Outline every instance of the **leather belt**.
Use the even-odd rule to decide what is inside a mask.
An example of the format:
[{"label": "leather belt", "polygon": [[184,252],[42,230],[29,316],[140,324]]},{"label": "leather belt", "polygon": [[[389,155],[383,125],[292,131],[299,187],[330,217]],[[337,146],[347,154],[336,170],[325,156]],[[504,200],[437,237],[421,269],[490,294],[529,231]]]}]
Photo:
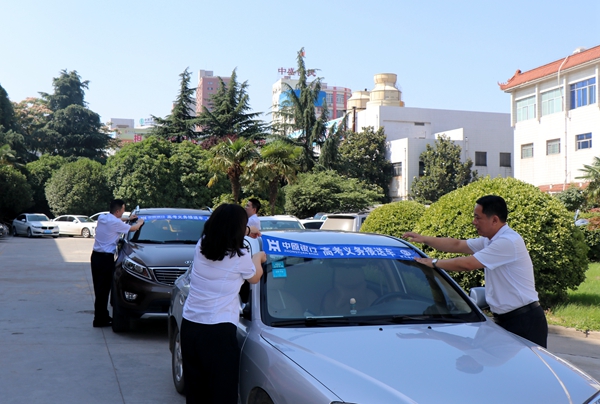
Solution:
[{"label": "leather belt", "polygon": [[500,320],[507,320],[526,313],[540,306],[540,302],[536,301],[524,306],[506,313],[500,314],[493,313],[494,317]]}]

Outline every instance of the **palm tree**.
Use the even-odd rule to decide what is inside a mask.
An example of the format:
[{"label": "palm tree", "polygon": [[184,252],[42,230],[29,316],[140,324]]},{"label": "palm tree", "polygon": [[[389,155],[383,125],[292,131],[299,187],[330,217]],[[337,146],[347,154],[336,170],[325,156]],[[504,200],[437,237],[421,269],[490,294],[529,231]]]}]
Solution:
[{"label": "palm tree", "polygon": [[600,195],[600,158],[595,156],[591,165],[583,165],[584,169],[580,169],[580,171],[584,172],[584,175],[575,178],[577,179],[583,179],[589,181],[588,185],[585,191],[588,201],[597,200]]},{"label": "palm tree", "polygon": [[0,147],[0,165],[15,166],[22,166],[22,164],[20,164],[16,161],[17,159],[15,153],[11,148],[9,144],[6,144]]},{"label": "palm tree", "polygon": [[256,147],[252,141],[240,138],[234,141],[229,139],[216,145],[211,149],[212,155],[210,166],[214,174],[207,185],[211,187],[217,182],[219,173],[225,172],[231,183],[232,193],[234,201],[238,204],[241,191],[241,177],[249,164],[258,159],[259,155]]},{"label": "palm tree", "polygon": [[256,161],[252,166],[249,173],[255,181],[264,183],[268,189],[270,209],[272,215],[275,214],[275,205],[281,181],[285,181],[289,183],[293,182],[299,169],[299,159],[302,154],[302,147],[292,145],[280,139],[266,144],[260,151],[261,159]]},{"label": "palm tree", "polygon": [[308,73],[304,61],[304,47],[298,53],[297,58],[299,81],[295,90],[288,83],[283,83],[288,99],[279,111],[274,113],[278,117],[280,122],[273,129],[284,135],[289,135],[292,130],[298,133],[295,143],[302,147],[303,152],[300,163],[303,171],[310,171],[317,161],[314,151],[314,146],[321,146],[325,140],[326,128],[325,124],[328,119],[328,114],[326,106],[320,118],[316,118],[315,105],[321,91],[321,79],[317,78],[309,83],[307,79]]}]

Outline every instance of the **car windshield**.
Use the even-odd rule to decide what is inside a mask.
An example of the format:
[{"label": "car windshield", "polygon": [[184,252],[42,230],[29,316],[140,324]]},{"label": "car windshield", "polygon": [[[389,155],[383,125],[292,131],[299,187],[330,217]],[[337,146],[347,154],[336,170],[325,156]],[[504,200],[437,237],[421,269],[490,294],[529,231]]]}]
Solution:
[{"label": "car windshield", "polygon": [[303,227],[299,221],[291,220],[260,220],[261,230],[275,230],[296,229],[300,229]]},{"label": "car windshield", "polygon": [[38,221],[49,221],[49,218],[45,215],[39,214],[35,214],[37,215],[28,215],[27,217],[29,222]]},{"label": "car windshield", "polygon": [[196,244],[202,233],[205,222],[209,216],[197,215],[155,215],[151,216],[139,215],[139,217],[144,218],[145,221],[142,227],[133,233],[129,233],[128,237],[132,241],[142,243],[165,243]]},{"label": "car windshield", "polygon": [[272,326],[310,326],[378,324],[426,322],[473,322],[482,320],[480,313],[461,296],[456,285],[447,280],[442,273],[412,260],[400,260],[377,258],[334,259],[286,257],[278,256],[276,261],[267,262],[261,290],[263,306],[262,315],[265,323]]}]

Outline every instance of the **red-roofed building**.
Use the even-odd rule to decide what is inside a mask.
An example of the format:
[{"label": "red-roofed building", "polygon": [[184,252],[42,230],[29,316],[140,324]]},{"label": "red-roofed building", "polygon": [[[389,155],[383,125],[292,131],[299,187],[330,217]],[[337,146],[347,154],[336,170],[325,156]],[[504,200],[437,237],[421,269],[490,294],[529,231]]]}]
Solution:
[{"label": "red-roofed building", "polygon": [[500,89],[511,95],[511,123],[514,128],[514,177],[537,186],[544,191],[553,193],[562,191],[572,184],[585,188],[584,180],[576,179],[584,174],[580,169],[586,164],[592,164],[594,156],[600,156],[600,96],[598,83],[600,66],[600,45],[590,49],[577,48],[573,53],[553,62],[525,72],[518,71],[505,83],[499,83]]}]

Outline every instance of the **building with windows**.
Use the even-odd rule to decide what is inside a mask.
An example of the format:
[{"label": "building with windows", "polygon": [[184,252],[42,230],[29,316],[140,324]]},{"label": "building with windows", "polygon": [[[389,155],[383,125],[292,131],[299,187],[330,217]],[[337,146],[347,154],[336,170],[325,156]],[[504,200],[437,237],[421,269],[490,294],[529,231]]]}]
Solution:
[{"label": "building with windows", "polygon": [[122,144],[141,142],[151,132],[154,122],[152,118],[143,118],[139,121],[142,126],[134,126],[134,119],[111,118],[110,122],[111,136],[116,139],[120,140]]},{"label": "building with windows", "polygon": [[593,145],[593,136],[600,136],[600,111],[598,82],[600,65],[600,45],[590,49],[577,48],[573,53],[553,62],[525,72],[518,71],[505,83],[499,83],[500,89],[511,96],[511,124],[514,128],[514,177],[537,186],[544,191],[552,193],[563,191],[571,184],[581,187],[585,186],[583,180],[576,178],[585,174],[580,170],[585,165],[592,164],[594,156],[600,155],[600,143],[597,139]]},{"label": "building with windows", "polygon": [[497,113],[447,110],[405,107],[401,92],[396,85],[397,75],[391,73],[375,74],[375,86],[372,91],[358,91],[353,93],[348,103],[348,128],[358,132],[364,127],[383,128],[389,143],[389,158],[393,167],[393,179],[390,185],[390,197],[394,200],[408,199],[414,178],[423,174],[424,165],[420,158],[421,153],[425,151],[428,144],[433,145],[436,139],[443,135],[450,139],[462,149],[462,162],[471,159],[474,163],[472,169],[477,171],[480,176],[513,177],[513,134],[508,113]]},{"label": "building with windows", "polygon": [[[329,119],[336,119],[344,116],[347,109],[347,103],[353,92],[348,88],[335,86],[330,86],[326,83],[321,82],[321,91],[315,104],[315,109],[317,117],[321,116],[324,103],[326,103],[329,115]],[[299,96],[299,90],[295,90],[299,80],[290,78],[292,76],[285,76],[272,85],[272,111],[275,112],[272,116],[275,121],[278,119],[276,112],[281,110],[283,104],[288,100],[289,96],[287,92],[288,88],[285,84],[289,85]]]},{"label": "building with windows", "polygon": [[[215,94],[219,88],[220,84],[219,76],[214,76],[212,71],[200,70],[198,74],[198,83],[196,93],[196,104],[195,106],[196,116],[203,112],[203,107],[206,106],[210,110],[211,110],[209,102],[211,95]],[[231,78],[229,77],[220,77],[227,86]]]}]

